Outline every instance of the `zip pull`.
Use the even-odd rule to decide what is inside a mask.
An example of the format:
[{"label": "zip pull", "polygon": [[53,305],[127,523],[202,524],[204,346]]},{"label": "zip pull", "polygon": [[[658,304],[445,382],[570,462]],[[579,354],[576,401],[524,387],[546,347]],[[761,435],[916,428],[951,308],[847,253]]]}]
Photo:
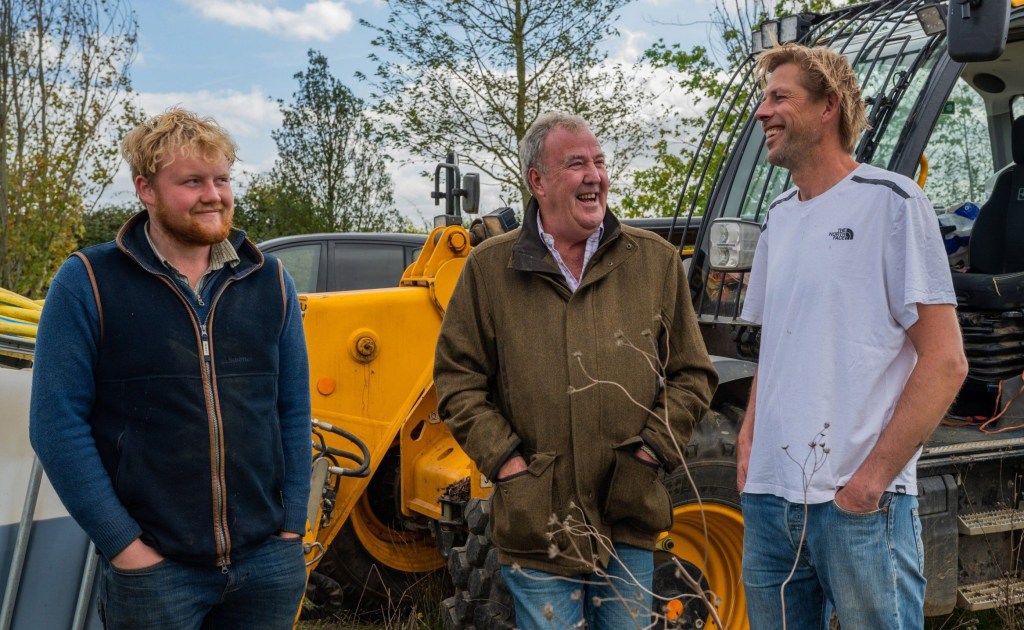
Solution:
[{"label": "zip pull", "polygon": [[226,559],[221,559],[220,563],[221,573],[226,576],[229,572],[229,567],[228,563]]},{"label": "zip pull", "polygon": [[210,355],[209,347],[209,343],[206,324],[200,324],[201,338],[204,358],[209,359]]}]

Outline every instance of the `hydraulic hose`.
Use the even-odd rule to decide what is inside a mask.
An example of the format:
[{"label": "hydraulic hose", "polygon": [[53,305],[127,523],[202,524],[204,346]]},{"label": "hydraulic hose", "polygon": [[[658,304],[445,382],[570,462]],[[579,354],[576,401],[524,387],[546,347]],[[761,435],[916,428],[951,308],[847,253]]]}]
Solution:
[{"label": "hydraulic hose", "polygon": [[42,309],[41,301],[32,300],[7,289],[0,287],[0,355],[22,360],[31,360],[39,321]]}]

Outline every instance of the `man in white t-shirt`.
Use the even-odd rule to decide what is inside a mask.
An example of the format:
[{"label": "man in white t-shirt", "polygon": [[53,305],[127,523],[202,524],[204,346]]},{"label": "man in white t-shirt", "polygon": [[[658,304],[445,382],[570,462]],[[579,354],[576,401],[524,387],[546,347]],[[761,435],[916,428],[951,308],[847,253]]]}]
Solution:
[{"label": "man in white t-shirt", "polygon": [[830,49],[787,45],[766,50],[756,66],[766,93],[755,115],[764,129],[770,163],[789,170],[795,186],[771,203],[749,277],[742,317],[762,325],[759,367],[739,438],[737,476],[745,522],[743,576],[752,630],[783,628],[790,630],[826,628],[828,604],[833,604],[844,630],[922,628],[925,586],[915,470],[921,447],[943,416],[966,376],[967,364],[963,352],[950,273],[934,211],[921,189],[911,179],[853,160],[854,143],[867,124],[857,80],[846,58]]}]

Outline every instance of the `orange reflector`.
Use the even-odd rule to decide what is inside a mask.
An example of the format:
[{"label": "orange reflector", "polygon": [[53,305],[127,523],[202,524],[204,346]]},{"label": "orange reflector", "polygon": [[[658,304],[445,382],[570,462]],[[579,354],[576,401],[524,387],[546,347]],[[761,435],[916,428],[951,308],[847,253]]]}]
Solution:
[{"label": "orange reflector", "polygon": [[666,619],[669,621],[677,621],[683,612],[684,607],[681,601],[676,599],[667,602],[664,607]]},{"label": "orange reflector", "polygon": [[335,379],[328,377],[322,377],[317,382],[317,390],[321,395],[327,396],[331,394],[335,391],[336,386]]}]

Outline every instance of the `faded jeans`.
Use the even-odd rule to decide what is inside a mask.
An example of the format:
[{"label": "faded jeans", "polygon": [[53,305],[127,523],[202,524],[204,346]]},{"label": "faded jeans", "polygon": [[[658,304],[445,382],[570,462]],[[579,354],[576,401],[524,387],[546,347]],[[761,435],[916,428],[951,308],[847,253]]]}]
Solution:
[{"label": "faded jeans", "polygon": [[653,552],[626,545],[615,545],[615,551],[607,569],[607,577],[592,574],[563,577],[540,571],[502,565],[502,575],[515,603],[516,627],[521,630],[563,630],[569,628],[583,628],[584,619],[588,630],[627,630],[635,628],[644,629],[650,627],[652,599],[650,592],[653,576]]},{"label": "faded jeans", "polygon": [[304,592],[306,575],[301,538],[286,539],[271,535],[267,541],[242,555],[232,557],[232,563],[225,574],[218,566],[185,564],[166,559],[150,567],[127,571],[115,569],[105,559],[100,562],[99,608],[106,630],[196,630],[203,629],[286,630],[292,628]]},{"label": "faded jeans", "polygon": [[923,551],[917,496],[885,492],[878,510],[862,514],[844,511],[832,501],[808,505],[805,541],[797,563],[796,555],[804,519],[804,505],[766,494],[741,494],[741,501],[745,527],[742,571],[751,630],[772,630],[782,628],[781,588],[796,561],[796,568],[785,589],[786,630],[818,630],[827,628],[829,611],[834,607],[843,630],[921,630],[924,621],[923,608],[925,585],[923,570]]}]

